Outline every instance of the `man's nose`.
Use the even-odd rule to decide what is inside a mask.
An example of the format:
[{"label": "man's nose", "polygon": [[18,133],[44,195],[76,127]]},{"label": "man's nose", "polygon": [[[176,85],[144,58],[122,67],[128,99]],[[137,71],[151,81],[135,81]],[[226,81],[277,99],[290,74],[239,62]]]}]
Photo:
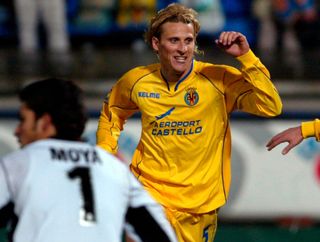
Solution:
[{"label": "man's nose", "polygon": [[180,44],[179,42],[178,50],[181,52],[186,52],[187,49],[187,45],[185,43],[181,42]]},{"label": "man's nose", "polygon": [[20,132],[20,128],[21,127],[17,126],[14,131],[14,135],[17,137],[18,137]]}]

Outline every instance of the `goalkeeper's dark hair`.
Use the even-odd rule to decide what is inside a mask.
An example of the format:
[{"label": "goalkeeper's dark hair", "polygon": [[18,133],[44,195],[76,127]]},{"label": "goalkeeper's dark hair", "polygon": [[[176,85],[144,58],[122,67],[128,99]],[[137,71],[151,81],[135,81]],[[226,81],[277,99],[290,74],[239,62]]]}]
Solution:
[{"label": "goalkeeper's dark hair", "polygon": [[40,118],[43,114],[49,114],[55,127],[56,127],[57,133],[54,138],[69,140],[80,140],[82,134],[88,117],[83,102],[83,91],[74,83],[72,81],[54,78],[50,78],[31,83],[23,88],[19,93],[20,100],[27,105],[27,107],[35,112],[36,118]]}]

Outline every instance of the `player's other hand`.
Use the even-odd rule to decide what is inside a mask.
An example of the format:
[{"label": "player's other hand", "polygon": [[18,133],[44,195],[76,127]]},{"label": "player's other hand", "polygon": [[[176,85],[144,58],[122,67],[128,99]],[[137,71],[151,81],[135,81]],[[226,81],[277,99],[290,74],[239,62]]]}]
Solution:
[{"label": "player's other hand", "polygon": [[282,154],[284,155],[288,153],[289,151],[300,143],[302,142],[303,138],[301,130],[301,126],[296,127],[290,128],[288,129],[283,131],[272,137],[270,141],[268,142],[266,146],[269,152],[271,150],[278,145],[282,143],[286,142],[289,144],[282,150]]},{"label": "player's other hand", "polygon": [[219,38],[215,40],[215,42],[219,48],[221,48],[225,53],[229,54],[234,57],[237,57],[242,55],[248,52],[250,48],[249,44],[245,36],[239,32],[229,31],[225,31],[220,34]]}]

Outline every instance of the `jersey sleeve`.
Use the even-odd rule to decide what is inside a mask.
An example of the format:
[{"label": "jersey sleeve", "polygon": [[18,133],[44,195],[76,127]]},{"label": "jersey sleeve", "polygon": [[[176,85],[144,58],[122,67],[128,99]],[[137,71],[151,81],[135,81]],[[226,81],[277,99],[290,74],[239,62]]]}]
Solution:
[{"label": "jersey sleeve", "polygon": [[129,174],[130,186],[130,199],[129,206],[126,217],[126,221],[130,224],[131,228],[131,233],[134,232],[134,237],[138,236],[142,242],[152,242],[156,241],[167,242],[177,242],[176,236],[169,222],[166,217],[164,212],[162,206],[155,201],[143,188],[139,181],[131,173]]},{"label": "jersey sleeve", "polygon": [[3,160],[0,159],[0,209],[7,205],[10,201],[10,194],[8,177],[6,173],[6,170],[4,165]]},{"label": "jersey sleeve", "polygon": [[225,75],[226,94],[227,102],[227,107],[229,112],[236,109],[253,114],[266,117],[271,117],[279,115],[282,110],[282,102],[278,93],[278,92],[270,79],[270,74],[268,70],[254,54],[251,50],[248,53],[236,58],[242,65],[240,71],[235,68],[228,68]]},{"label": "jersey sleeve", "polygon": [[3,160],[0,159],[0,229],[3,228],[7,227],[8,224],[14,216],[13,211],[12,195],[10,190],[9,185],[8,175],[4,165]]},{"label": "jersey sleeve", "polygon": [[96,136],[97,140],[97,145],[110,152],[116,155],[118,148],[118,140],[126,120],[139,109],[131,99],[131,95],[133,87],[130,81],[131,76],[130,73],[127,73],[113,86],[111,90],[107,95],[104,101],[100,114]]},{"label": "jersey sleeve", "polygon": [[315,137],[317,141],[320,141],[320,120],[318,119],[313,120],[315,121],[302,122],[301,126],[302,132],[302,134],[304,138]]}]

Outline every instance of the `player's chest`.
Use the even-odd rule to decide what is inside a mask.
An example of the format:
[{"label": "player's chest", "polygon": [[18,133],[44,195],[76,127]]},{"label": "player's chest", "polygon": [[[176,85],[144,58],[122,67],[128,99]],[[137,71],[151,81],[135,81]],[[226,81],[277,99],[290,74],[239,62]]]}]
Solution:
[{"label": "player's chest", "polygon": [[220,91],[211,83],[207,81],[206,82],[200,81],[193,81],[195,82],[184,83],[176,88],[157,84],[146,86],[139,86],[134,93],[134,99],[142,114],[146,117],[156,117],[160,118],[171,117],[185,117],[189,115],[193,116],[196,115],[203,115],[207,112],[223,112],[225,108],[225,101],[224,94]]}]

